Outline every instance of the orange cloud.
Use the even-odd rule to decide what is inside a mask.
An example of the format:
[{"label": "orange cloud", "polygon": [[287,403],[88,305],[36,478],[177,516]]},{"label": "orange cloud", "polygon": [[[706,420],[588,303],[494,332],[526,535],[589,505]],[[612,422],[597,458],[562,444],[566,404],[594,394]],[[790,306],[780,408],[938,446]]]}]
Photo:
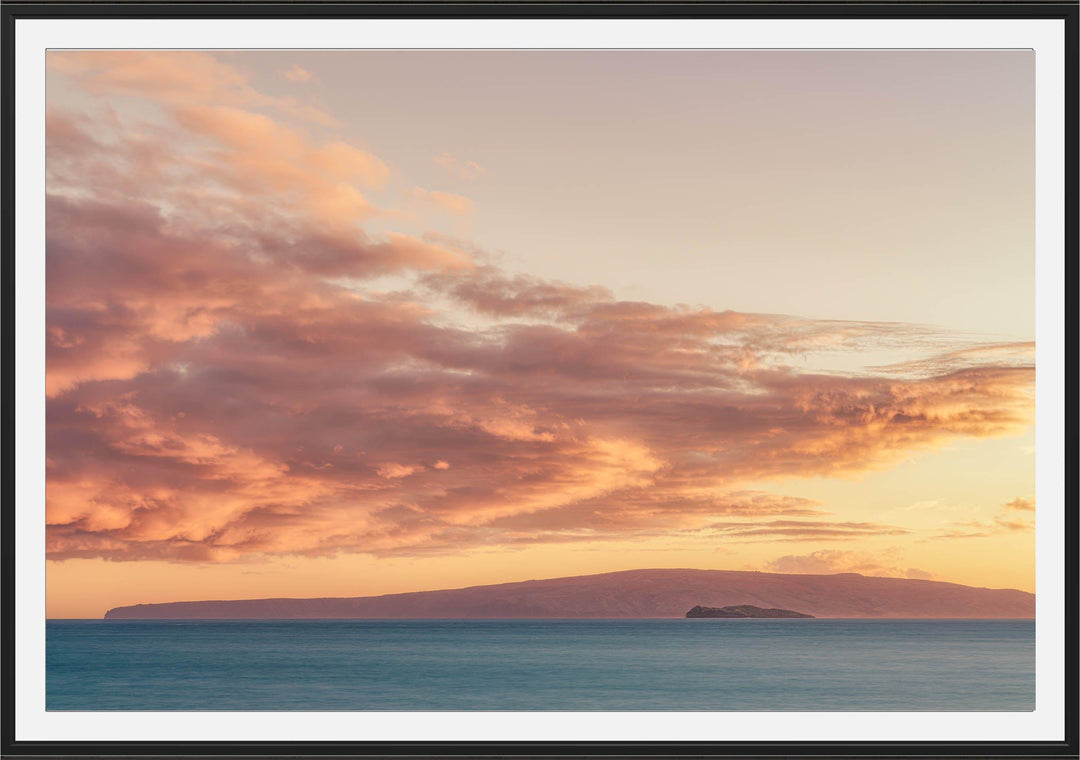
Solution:
[{"label": "orange cloud", "polygon": [[403,196],[408,200],[421,206],[432,208],[454,215],[467,215],[473,213],[475,206],[472,200],[460,195],[439,191],[428,190],[420,187],[415,187],[403,192]]},{"label": "orange cloud", "polygon": [[927,358],[875,368],[889,372],[927,375],[953,371],[966,367],[973,367],[990,362],[1000,365],[1011,366],[1029,366],[1035,362],[1035,341],[1021,341],[1016,342],[992,344],[951,350]]},{"label": "orange cloud", "polygon": [[869,536],[902,535],[911,532],[901,527],[883,524],[866,522],[845,522],[793,520],[774,520],[756,523],[752,525],[729,523],[715,523],[710,527],[713,531],[732,540],[755,541],[791,541],[848,540]]},{"label": "orange cloud", "polygon": [[1035,499],[1018,497],[1004,504],[992,521],[971,520],[950,522],[944,530],[931,537],[939,539],[980,538],[1007,533],[1020,533],[1034,531],[1034,522],[1018,517],[1011,516],[1010,511],[1035,512]]},{"label": "orange cloud", "polygon": [[865,552],[838,550],[820,550],[804,555],[786,555],[766,563],[764,570],[771,572],[801,574],[821,574],[854,573],[876,576],[924,579],[931,579],[933,574],[917,568],[905,568],[888,564],[882,560],[898,560],[897,551],[888,551],[883,554],[872,554]]},{"label": "orange cloud", "polygon": [[[168,118],[67,112],[50,103],[48,133],[46,303],[48,556],[227,561],[261,554],[420,553],[483,547],[673,535],[717,542],[848,540],[906,533],[901,526],[827,519],[825,505],[750,489],[751,482],[885,468],[907,453],[956,440],[1017,433],[1032,423],[1034,366],[973,345],[962,362],[908,371],[829,374],[802,370],[795,358],[808,351],[863,351],[886,345],[920,355],[941,341],[923,328],[875,323],[845,323],[620,301],[610,291],[506,273],[468,245],[427,235],[365,233],[363,222],[381,212],[366,197],[393,180],[386,164],[367,151],[340,141],[317,139],[285,122],[297,104],[263,97],[233,68],[205,54],[166,60],[134,54],[50,57],[50,66],[90,92],[157,103]],[[388,274],[399,283],[391,294],[375,287]]]},{"label": "orange cloud", "polygon": [[1025,498],[1019,497],[1008,502],[1004,505],[1005,509],[1009,510],[1029,512],[1035,511],[1035,500],[1031,498]]},{"label": "orange cloud", "polygon": [[407,477],[423,469],[422,467],[414,465],[405,465],[394,463],[388,463],[379,467],[377,471],[380,476],[387,479],[397,479]]},{"label": "orange cloud", "polygon": [[71,77],[89,91],[96,94],[114,93],[145,98],[171,105],[197,103],[255,108],[266,107],[325,126],[333,127],[340,126],[338,120],[310,104],[301,104],[291,98],[266,96],[253,88],[239,69],[221,61],[210,53],[191,51],[55,51],[47,53],[46,64],[49,69]]}]

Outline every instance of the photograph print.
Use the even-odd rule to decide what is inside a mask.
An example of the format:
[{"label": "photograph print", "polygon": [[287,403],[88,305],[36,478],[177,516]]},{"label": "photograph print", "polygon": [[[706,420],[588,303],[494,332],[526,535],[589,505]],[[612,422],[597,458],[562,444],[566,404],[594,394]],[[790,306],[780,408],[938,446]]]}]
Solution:
[{"label": "photograph print", "polygon": [[1035,709],[1035,54],[1029,50],[51,50],[46,65],[46,707],[47,711],[1027,711]]}]

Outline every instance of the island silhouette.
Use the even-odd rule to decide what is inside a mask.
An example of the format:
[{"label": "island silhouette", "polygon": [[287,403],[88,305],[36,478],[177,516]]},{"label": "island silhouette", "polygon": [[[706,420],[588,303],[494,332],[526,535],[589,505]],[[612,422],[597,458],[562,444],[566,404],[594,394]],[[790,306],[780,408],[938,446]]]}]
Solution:
[{"label": "island silhouette", "polygon": [[731,619],[758,618],[774,619],[781,618],[804,619],[813,619],[814,616],[789,610],[770,608],[766,609],[752,605],[733,605],[720,608],[710,607],[705,607],[698,605],[686,613],[685,617],[694,619],[715,618]]},{"label": "island silhouette", "polygon": [[849,573],[819,575],[688,569],[643,569],[599,574],[377,596],[338,598],[281,598],[168,602],[117,607],[104,614],[107,620],[136,619],[271,619],[484,618],[681,618],[694,606],[722,607],[740,605],[791,610],[821,618],[993,618],[1032,619],[1035,612],[1035,594],[1017,590],[980,588],[939,581],[871,576]]}]

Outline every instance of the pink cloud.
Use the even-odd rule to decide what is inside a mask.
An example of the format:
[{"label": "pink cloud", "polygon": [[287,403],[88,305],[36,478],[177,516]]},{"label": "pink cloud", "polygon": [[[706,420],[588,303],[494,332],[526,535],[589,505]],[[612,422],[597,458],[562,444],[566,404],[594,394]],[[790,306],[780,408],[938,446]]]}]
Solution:
[{"label": "pink cloud", "polygon": [[463,196],[451,193],[425,189],[418,186],[402,192],[403,196],[408,200],[423,207],[433,208],[449,214],[462,216],[472,214],[475,208],[473,201]]},{"label": "pink cloud", "polygon": [[406,465],[395,463],[388,463],[379,467],[377,471],[380,476],[387,479],[397,479],[407,477],[423,469],[422,467],[415,465]]},{"label": "pink cloud", "polygon": [[475,179],[486,172],[486,169],[474,161],[464,161],[459,159],[447,152],[443,152],[433,157],[433,162],[438,166],[448,172],[462,179],[469,180]]},{"label": "pink cloud", "polygon": [[253,88],[242,71],[209,53],[194,51],[132,51],[53,51],[46,56],[46,65],[50,70],[69,76],[90,92],[97,94],[116,94],[148,98],[168,105],[198,103],[253,108],[266,107],[325,126],[333,127],[341,125],[334,117],[310,104],[299,104],[293,98],[268,96]]},{"label": "pink cloud", "polygon": [[[830,374],[803,371],[791,359],[808,350],[861,350],[886,344],[923,352],[933,335],[902,325],[827,322],[617,300],[609,291],[506,273],[469,246],[429,235],[369,234],[362,225],[381,213],[367,197],[393,180],[386,164],[360,146],[314,137],[286,121],[294,106],[253,91],[239,70],[205,54],[165,61],[134,54],[52,58],[49,66],[90,92],[156,102],[168,118],[143,122],[134,115],[82,114],[49,104],[47,232],[48,553],[51,558],[230,560],[259,554],[426,553],[467,547],[673,535],[712,541],[839,541],[906,533],[902,525],[831,520],[825,504],[749,489],[751,481],[861,472],[960,438],[1018,433],[1031,423],[1033,367],[993,351],[967,354],[964,362],[916,373]],[[376,291],[373,280],[388,274],[405,283],[391,294]]]},{"label": "pink cloud", "polygon": [[291,82],[304,83],[312,81],[315,77],[311,72],[304,69],[297,64],[293,64],[291,67],[283,72],[283,76]]},{"label": "pink cloud", "polygon": [[897,551],[893,550],[878,554],[865,552],[841,550],[820,550],[804,555],[785,555],[766,564],[764,569],[770,572],[802,574],[821,574],[854,573],[874,576],[912,578],[927,580],[934,577],[932,573],[917,568],[897,566],[891,562],[899,559]]}]

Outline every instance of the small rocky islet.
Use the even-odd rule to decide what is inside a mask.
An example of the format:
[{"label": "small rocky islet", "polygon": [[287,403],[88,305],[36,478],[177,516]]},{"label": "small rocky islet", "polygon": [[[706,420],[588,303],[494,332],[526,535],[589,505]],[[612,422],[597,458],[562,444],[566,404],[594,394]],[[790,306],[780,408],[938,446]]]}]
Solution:
[{"label": "small rocky islet", "polygon": [[733,605],[719,608],[712,607],[696,606],[686,613],[685,618],[814,618],[814,616],[789,610],[772,608],[762,608],[751,605]]}]

